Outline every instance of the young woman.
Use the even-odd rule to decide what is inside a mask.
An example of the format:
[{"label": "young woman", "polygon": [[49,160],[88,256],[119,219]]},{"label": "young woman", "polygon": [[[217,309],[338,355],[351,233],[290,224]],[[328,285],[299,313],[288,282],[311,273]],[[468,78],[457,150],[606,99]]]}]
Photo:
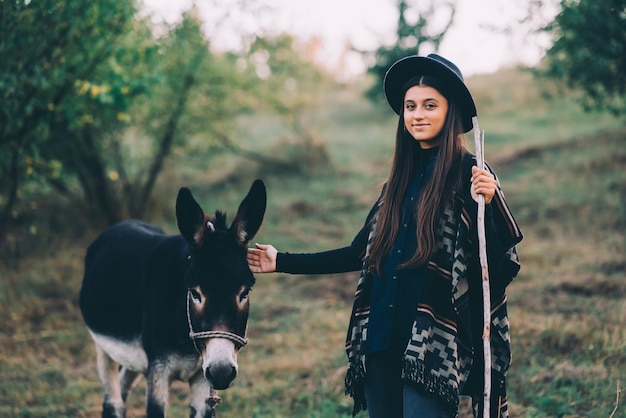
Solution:
[{"label": "young woman", "polygon": [[507,418],[505,377],[510,361],[510,346],[505,289],[520,268],[515,246],[523,237],[511,214],[493,172],[477,168],[474,156],[466,148],[464,134],[472,129],[472,117],[476,115],[475,103],[457,66],[439,55],[406,57],[393,64],[386,74],[383,87],[390,106],[399,116],[394,157],[389,175],[362,228],[349,246],[320,253],[296,254],[277,251],[273,246],[258,244],[248,250],[248,261],[254,273],[277,272],[319,274],[361,270],[348,331],[346,347],[349,363],[346,379],[346,393],[354,398],[354,413],[367,408],[371,418],[418,417],[456,417],[461,393],[474,397],[474,412],[479,413],[483,387],[482,318],[482,292],[476,228],[477,194],[483,194],[486,203],[485,222],[491,291],[492,403],[490,409],[492,417]]}]

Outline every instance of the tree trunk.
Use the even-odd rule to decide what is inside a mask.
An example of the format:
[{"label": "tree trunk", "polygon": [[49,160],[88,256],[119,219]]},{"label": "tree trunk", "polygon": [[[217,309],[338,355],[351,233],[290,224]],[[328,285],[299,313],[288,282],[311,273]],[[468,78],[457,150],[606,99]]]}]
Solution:
[{"label": "tree trunk", "polygon": [[81,132],[80,141],[76,141],[82,145],[76,147],[75,161],[81,182],[85,195],[88,199],[88,207],[98,213],[110,226],[123,218],[120,206],[117,202],[115,195],[111,190],[106,171],[106,167],[103,159],[98,149],[90,126],[86,126]]},{"label": "tree trunk", "polygon": [[0,248],[2,247],[6,238],[10,218],[14,207],[17,201],[17,196],[19,181],[19,148],[16,146],[11,147],[11,160],[10,167],[9,190],[7,196],[7,200],[0,214]]},{"label": "tree trunk", "polygon": [[166,157],[168,156],[172,147],[179,121],[183,114],[191,89],[195,82],[194,75],[195,71],[198,67],[200,59],[196,59],[194,64],[192,64],[189,72],[184,78],[183,84],[178,95],[178,99],[174,108],[169,118],[159,144],[159,148],[155,156],[148,172],[148,176],[145,183],[139,192],[136,204],[129,208],[131,216],[141,218],[145,213],[149,198],[151,194]]}]

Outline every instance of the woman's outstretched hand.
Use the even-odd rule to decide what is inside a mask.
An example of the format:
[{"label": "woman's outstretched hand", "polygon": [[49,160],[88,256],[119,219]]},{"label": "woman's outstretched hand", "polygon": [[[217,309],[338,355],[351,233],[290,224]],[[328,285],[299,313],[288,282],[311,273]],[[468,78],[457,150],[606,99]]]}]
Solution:
[{"label": "woman's outstretched hand", "polygon": [[472,166],[471,190],[471,194],[474,200],[477,200],[477,195],[482,194],[485,199],[485,204],[490,204],[490,203],[494,196],[497,188],[497,182],[492,174],[487,169],[480,169],[476,166]]},{"label": "woman's outstretched hand", "polygon": [[257,243],[254,248],[248,248],[247,259],[250,268],[253,273],[268,273],[276,271],[276,264],[277,252],[276,248],[271,245],[266,245]]}]

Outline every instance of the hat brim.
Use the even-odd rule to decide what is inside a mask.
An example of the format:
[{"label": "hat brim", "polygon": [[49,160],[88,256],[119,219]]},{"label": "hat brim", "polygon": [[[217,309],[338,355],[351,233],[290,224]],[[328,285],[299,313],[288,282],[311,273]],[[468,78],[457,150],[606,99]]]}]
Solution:
[{"label": "hat brim", "polygon": [[444,84],[449,95],[453,95],[460,108],[462,115],[462,119],[464,132],[468,132],[473,128],[472,117],[477,115],[476,107],[471,94],[462,79],[446,65],[432,58],[419,56],[409,56],[398,61],[390,67],[385,76],[384,81],[384,89],[387,100],[394,112],[399,115],[403,108],[404,94],[403,88],[410,79],[416,76],[426,75],[434,77]]}]

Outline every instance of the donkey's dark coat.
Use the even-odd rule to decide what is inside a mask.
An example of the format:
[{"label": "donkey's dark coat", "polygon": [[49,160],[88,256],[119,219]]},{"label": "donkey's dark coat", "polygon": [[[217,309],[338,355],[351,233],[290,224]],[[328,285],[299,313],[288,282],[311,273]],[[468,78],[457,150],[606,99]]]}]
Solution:
[{"label": "donkey's dark coat", "polygon": [[[249,306],[248,294],[255,281],[246,261],[247,244],[260,228],[266,207],[266,192],[262,181],[256,180],[240,206],[232,225],[228,228],[224,213],[217,212],[214,217],[205,215],[187,188],[181,188],[175,206],[180,235],[167,235],[159,228],[136,220],[124,221],[104,231],[87,249],[85,272],[80,295],[80,307],[85,322],[96,344],[98,371],[105,390],[103,417],[123,417],[125,413],[124,403],[128,392],[138,374],[145,374],[148,380],[147,417],[165,416],[169,386],[172,380],[188,381],[191,389],[191,417],[213,417],[213,408],[207,401],[211,388],[226,389],[237,374],[236,356],[246,331]],[[226,336],[192,341],[189,332],[223,331]]]}]

